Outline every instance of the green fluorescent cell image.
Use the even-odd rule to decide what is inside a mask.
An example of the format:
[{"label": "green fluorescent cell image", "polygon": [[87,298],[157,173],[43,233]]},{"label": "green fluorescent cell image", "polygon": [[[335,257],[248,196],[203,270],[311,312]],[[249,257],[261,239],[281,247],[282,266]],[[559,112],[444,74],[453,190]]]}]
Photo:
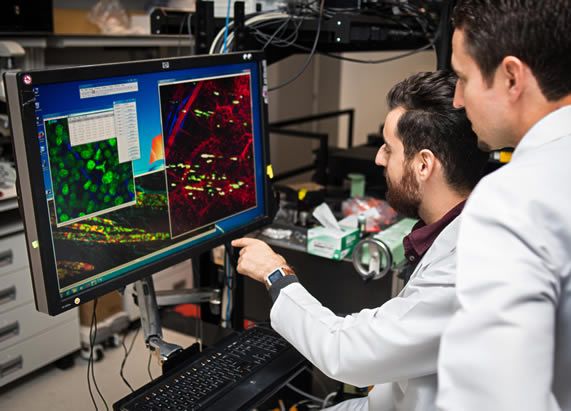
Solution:
[{"label": "green fluorescent cell image", "polygon": [[135,204],[135,189],[132,162],[119,163],[118,147],[116,138],[73,146],[71,146],[67,117],[45,121],[45,131],[47,140],[54,199],[56,206],[56,214],[58,225],[88,216],[100,214],[113,208]]}]

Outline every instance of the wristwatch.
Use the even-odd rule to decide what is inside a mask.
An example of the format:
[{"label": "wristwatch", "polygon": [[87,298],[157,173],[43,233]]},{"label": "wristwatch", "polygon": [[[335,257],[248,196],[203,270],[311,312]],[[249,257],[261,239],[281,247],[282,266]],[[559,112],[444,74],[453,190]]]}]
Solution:
[{"label": "wristwatch", "polygon": [[265,282],[268,289],[276,282],[280,279],[288,275],[290,275],[294,274],[294,271],[290,267],[286,265],[278,268],[269,274],[266,278]]}]

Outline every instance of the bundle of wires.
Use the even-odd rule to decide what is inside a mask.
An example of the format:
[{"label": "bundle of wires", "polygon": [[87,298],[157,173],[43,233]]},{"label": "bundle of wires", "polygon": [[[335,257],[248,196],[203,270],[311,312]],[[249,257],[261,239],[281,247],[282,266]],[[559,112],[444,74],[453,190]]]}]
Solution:
[{"label": "bundle of wires", "polygon": [[95,378],[94,365],[94,348],[96,340],[97,334],[97,324],[96,311],[98,299],[95,299],[94,302],[91,322],[89,335],[90,353],[88,361],[87,374],[87,378],[88,388],[91,399],[96,411],[98,410],[97,403],[93,394],[91,383],[91,379],[99,396],[103,402],[107,411],[109,411],[108,405],[99,388]]},{"label": "bundle of wires", "polygon": [[[325,52],[318,52],[328,57],[351,62],[365,64],[381,64],[401,59],[434,47],[435,41],[438,34],[434,32],[438,25],[432,14],[422,7],[411,2],[403,2],[395,0],[384,0],[379,2],[367,3],[360,9],[346,9],[324,8],[324,0],[319,0],[319,8],[316,7],[318,0],[311,0],[307,2],[291,3],[287,11],[270,11],[248,15],[245,21],[245,26],[257,41],[262,45],[264,51],[268,46],[285,48],[291,47],[310,53],[299,71],[292,78],[276,86],[270,88],[269,91],[276,90],[290,84],[299,78],[307,68],[316,52],[323,20],[341,14],[357,14],[374,15],[411,33],[418,33],[418,27],[422,31],[428,42],[425,46],[387,58],[371,60],[352,58],[337,54]],[[217,35],[211,45],[210,54],[214,54],[231,49],[234,39],[233,29],[234,25],[227,14],[226,25]],[[317,20],[317,28],[312,47],[298,44],[299,33],[302,23],[308,19]],[[270,34],[266,31],[267,27],[276,27],[275,31]]]},{"label": "bundle of wires", "polygon": [[121,364],[120,369],[120,376],[124,383],[129,388],[132,393],[134,390],[130,383],[127,380],[124,374],[125,365],[130,354],[133,349],[136,339],[140,330],[140,326],[138,326],[134,335],[130,343],[129,348],[127,348],[126,341],[127,336],[129,330],[125,331],[121,343],[124,350],[124,357]]}]

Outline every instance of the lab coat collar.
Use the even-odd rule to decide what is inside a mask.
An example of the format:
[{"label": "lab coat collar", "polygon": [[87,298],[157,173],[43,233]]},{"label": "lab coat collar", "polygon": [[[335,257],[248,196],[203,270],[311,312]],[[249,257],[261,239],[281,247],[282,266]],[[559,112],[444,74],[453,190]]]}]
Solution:
[{"label": "lab coat collar", "polygon": [[421,220],[414,226],[410,234],[403,238],[403,245],[405,256],[409,264],[416,265],[432,245],[441,232],[462,212],[466,201],[462,201],[451,209],[439,220],[431,224],[427,225]]},{"label": "lab coat collar", "polygon": [[524,136],[514,151],[513,158],[515,159],[527,152],[563,137],[571,135],[571,104],[550,113],[535,124]]}]

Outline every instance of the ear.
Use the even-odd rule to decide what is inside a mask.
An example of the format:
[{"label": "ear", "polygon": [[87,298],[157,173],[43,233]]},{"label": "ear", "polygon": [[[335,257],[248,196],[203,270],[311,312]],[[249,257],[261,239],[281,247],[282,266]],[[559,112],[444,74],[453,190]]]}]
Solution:
[{"label": "ear", "polygon": [[438,166],[438,161],[431,150],[424,149],[419,152],[416,155],[414,166],[415,171],[420,182],[424,182],[428,180],[433,174]]},{"label": "ear", "polygon": [[497,74],[502,77],[496,80],[500,80],[504,87],[509,99],[512,101],[516,101],[522,94],[525,88],[527,79],[527,73],[526,66],[519,58],[512,56],[508,56],[503,59],[498,68]]}]

